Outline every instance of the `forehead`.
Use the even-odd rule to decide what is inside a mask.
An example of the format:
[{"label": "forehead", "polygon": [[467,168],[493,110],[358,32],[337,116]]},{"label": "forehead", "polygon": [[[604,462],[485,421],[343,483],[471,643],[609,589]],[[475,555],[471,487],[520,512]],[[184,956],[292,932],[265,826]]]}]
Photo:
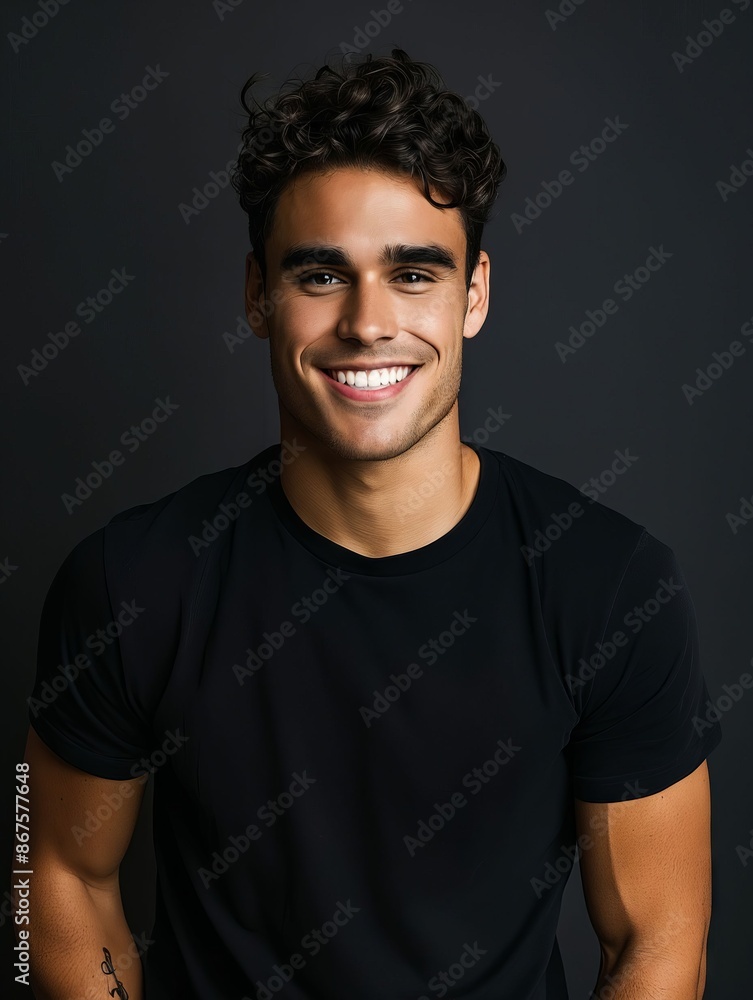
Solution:
[{"label": "forehead", "polygon": [[[459,209],[440,209],[432,205],[424,195],[421,179],[381,169],[348,166],[326,171],[307,172],[292,179],[281,193],[274,214],[267,246],[278,249],[294,241],[330,242],[349,245],[353,253],[377,251],[386,243],[442,243],[452,246],[462,255],[466,236]],[[447,196],[432,187],[431,196],[439,202],[450,200]]]}]

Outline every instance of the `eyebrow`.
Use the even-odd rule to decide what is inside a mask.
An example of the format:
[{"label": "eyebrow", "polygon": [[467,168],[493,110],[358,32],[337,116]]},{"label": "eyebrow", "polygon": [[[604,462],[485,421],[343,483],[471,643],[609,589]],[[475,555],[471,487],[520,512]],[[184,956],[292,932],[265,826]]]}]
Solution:
[{"label": "eyebrow", "polygon": [[[436,244],[419,245],[403,244],[390,244],[383,247],[378,259],[381,265],[400,264],[420,264],[438,267],[453,271],[458,269],[455,256],[449,247]],[[313,244],[297,244],[288,248],[283,255],[280,267],[281,272],[285,273],[306,265],[317,265],[336,266],[355,269],[355,263],[344,248],[335,245]]]}]

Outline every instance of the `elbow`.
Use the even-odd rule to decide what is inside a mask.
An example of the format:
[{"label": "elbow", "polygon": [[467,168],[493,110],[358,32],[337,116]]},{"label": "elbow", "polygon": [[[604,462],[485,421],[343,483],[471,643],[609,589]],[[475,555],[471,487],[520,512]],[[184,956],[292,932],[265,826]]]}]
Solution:
[{"label": "elbow", "polygon": [[702,1000],[705,991],[709,918],[693,919],[687,916],[673,915],[660,926],[634,933],[618,945],[613,942],[608,945],[601,944],[602,958],[599,986],[623,984],[625,988],[663,996],[670,996],[675,1000]]}]

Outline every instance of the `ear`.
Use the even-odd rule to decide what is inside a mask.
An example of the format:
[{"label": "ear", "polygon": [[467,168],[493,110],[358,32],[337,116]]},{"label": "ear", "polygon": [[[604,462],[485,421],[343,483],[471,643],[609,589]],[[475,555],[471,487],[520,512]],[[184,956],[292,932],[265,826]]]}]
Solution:
[{"label": "ear", "polygon": [[265,314],[261,307],[264,297],[264,290],[261,272],[258,261],[252,251],[246,254],[245,265],[245,275],[244,298],[246,315],[250,326],[254,334],[261,339],[269,338],[269,330]]},{"label": "ear", "polygon": [[473,338],[481,328],[488,314],[490,290],[490,260],[488,254],[481,249],[478,263],[474,270],[468,293],[468,303],[462,335],[466,338]]}]

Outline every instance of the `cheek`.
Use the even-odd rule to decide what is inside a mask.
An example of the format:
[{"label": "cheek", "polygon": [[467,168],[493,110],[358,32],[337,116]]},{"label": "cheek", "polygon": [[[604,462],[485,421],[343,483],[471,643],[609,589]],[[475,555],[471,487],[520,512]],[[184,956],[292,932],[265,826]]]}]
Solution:
[{"label": "cheek", "polygon": [[332,328],[332,311],[321,308],[321,303],[312,304],[310,299],[292,297],[277,301],[268,319],[276,349],[287,354],[292,350],[299,352]]},{"label": "cheek", "polygon": [[275,310],[275,321],[279,329],[285,332],[286,337],[290,336],[299,341],[303,340],[309,342],[324,333],[330,332],[336,326],[340,316],[342,305],[335,297],[292,296],[279,302]]},{"label": "cheek", "polygon": [[464,306],[457,296],[444,292],[442,295],[424,297],[420,303],[414,304],[410,311],[406,311],[401,324],[408,332],[424,339],[433,346],[440,356],[447,360],[460,351],[461,347],[464,322]]},{"label": "cheek", "polygon": [[401,327],[411,332],[435,336],[452,333],[462,322],[463,314],[457,297],[451,293],[445,291],[424,295],[406,295],[397,310],[397,319]]}]

